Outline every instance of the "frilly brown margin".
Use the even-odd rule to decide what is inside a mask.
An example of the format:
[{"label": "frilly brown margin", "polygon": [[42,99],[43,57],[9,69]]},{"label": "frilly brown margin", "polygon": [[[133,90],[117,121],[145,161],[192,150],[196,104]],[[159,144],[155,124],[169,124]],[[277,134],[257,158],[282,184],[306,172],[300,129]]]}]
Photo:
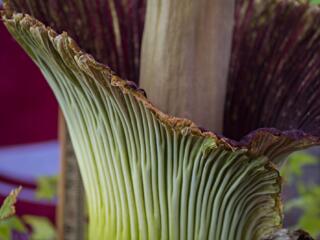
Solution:
[{"label": "frilly brown margin", "polygon": [[[92,55],[85,53],[69,35],[65,32],[58,34],[51,28],[46,26],[42,23],[28,14],[16,13],[11,10],[7,10],[5,5],[4,9],[1,13],[2,19],[5,25],[7,26],[9,22],[19,23],[21,26],[38,28],[48,33],[49,38],[56,40],[63,41],[67,43],[70,50],[71,50],[79,68],[89,74],[88,67],[94,71],[99,71],[99,73],[105,75],[105,79],[109,80],[112,86],[118,87],[124,94],[130,94],[136,98],[138,102],[140,102],[158,118],[160,122],[170,127],[179,132],[186,133],[190,133],[197,136],[207,137],[211,138],[216,142],[218,146],[223,147],[228,150],[234,151],[242,149],[245,150],[245,148],[239,146],[229,139],[218,135],[212,132],[204,130],[199,127],[192,121],[184,118],[179,118],[167,115],[156,108],[147,98],[145,92],[141,89],[133,82],[119,78],[109,67],[96,61]],[[103,86],[104,82],[100,82]]]},{"label": "frilly brown margin", "polygon": [[[166,114],[157,109],[147,98],[144,91],[138,87],[135,83],[120,78],[107,66],[95,60],[92,55],[85,53],[69,35],[65,32],[58,34],[51,28],[42,23],[28,14],[16,13],[5,8],[5,10],[0,12],[1,18],[6,26],[10,23],[20,24],[22,26],[31,28],[31,27],[40,29],[40,31],[47,32],[50,41],[56,40],[63,41],[68,44],[68,48],[72,51],[77,67],[88,74],[92,76],[92,70],[104,75],[104,79],[109,80],[112,86],[119,88],[123,94],[131,94],[137,101],[142,103],[148,110],[150,110],[161,123],[169,127],[169,128],[182,134],[189,134],[213,140],[217,146],[213,148],[220,147],[228,151],[242,151],[249,155],[253,156],[249,149],[250,143],[245,144],[220,136],[216,133],[204,130],[199,127],[193,122],[187,119],[174,117]],[[274,227],[281,228],[283,219],[283,209],[280,196],[282,181],[281,177],[277,168],[269,158],[265,166],[266,168],[276,172],[278,176],[277,183],[279,185],[280,189],[278,194],[269,194],[275,200],[274,207],[275,211],[280,218],[279,223]],[[100,81],[100,84],[104,84],[107,82]]]},{"label": "frilly brown margin", "polygon": [[[175,130],[181,132],[209,138],[213,140],[217,146],[233,151],[241,150],[245,151],[254,156],[264,155],[271,159],[269,161],[278,164],[272,160],[277,157],[284,151],[289,154],[294,151],[306,148],[311,146],[320,145],[320,138],[303,132],[299,130],[283,131],[272,128],[261,128],[251,132],[238,141],[233,140],[213,132],[203,129],[190,120],[183,118],[174,117],[164,113],[155,107],[147,98],[145,92],[141,89],[133,82],[121,79],[107,66],[96,61],[92,55],[85,53],[71,37],[65,32],[58,34],[51,28],[46,26],[38,20],[27,14],[14,13],[14,10],[10,8],[9,0],[4,0],[4,11],[0,12],[4,23],[12,21],[22,21],[25,26],[39,27],[43,31],[47,31],[50,38],[61,38],[68,43],[68,47],[73,51],[74,57],[78,59],[77,62],[79,68],[86,71],[85,66],[90,66],[90,68],[104,74],[106,79],[110,80],[112,86],[116,86],[125,94],[130,93],[159,119],[161,123],[166,125]],[[275,153],[269,154],[267,150],[269,146],[278,144],[280,142],[287,142],[289,146],[285,146],[283,150],[276,154]]]}]

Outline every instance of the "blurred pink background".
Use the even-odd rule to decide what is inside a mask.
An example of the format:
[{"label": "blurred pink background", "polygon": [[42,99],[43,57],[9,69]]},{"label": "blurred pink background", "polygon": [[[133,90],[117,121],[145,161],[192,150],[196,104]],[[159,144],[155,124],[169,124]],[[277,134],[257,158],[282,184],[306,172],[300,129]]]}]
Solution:
[{"label": "blurred pink background", "polygon": [[39,70],[16,42],[12,38],[0,20],[0,201],[2,202],[5,196],[14,188],[20,185],[24,188],[20,195],[17,205],[17,211],[18,215],[29,214],[49,217],[54,223],[55,219],[55,213],[56,199],[50,200],[40,200],[35,197],[36,181],[39,177],[57,175],[59,170],[59,155],[57,139],[57,120],[58,110],[57,103],[50,89]]}]

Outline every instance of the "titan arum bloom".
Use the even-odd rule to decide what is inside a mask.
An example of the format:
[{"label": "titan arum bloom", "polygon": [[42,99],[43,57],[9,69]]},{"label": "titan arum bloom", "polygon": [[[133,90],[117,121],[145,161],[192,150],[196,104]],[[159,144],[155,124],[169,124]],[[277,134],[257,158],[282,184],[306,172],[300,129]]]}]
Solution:
[{"label": "titan arum bloom", "polygon": [[[318,7],[292,0],[242,0],[234,1],[149,0],[147,5],[144,0],[75,0],[71,1],[13,0],[6,2],[2,18],[9,31],[40,68],[54,92],[64,113],[84,182],[89,212],[89,239],[290,239],[311,239],[302,231],[291,234],[281,229],[283,217],[280,198],[281,180],[278,169],[289,154],[297,150],[320,144],[319,72],[320,62],[320,13]],[[145,92],[137,84],[146,89],[153,104],[147,99]],[[191,119],[171,117],[163,112],[180,117],[187,117]]]}]

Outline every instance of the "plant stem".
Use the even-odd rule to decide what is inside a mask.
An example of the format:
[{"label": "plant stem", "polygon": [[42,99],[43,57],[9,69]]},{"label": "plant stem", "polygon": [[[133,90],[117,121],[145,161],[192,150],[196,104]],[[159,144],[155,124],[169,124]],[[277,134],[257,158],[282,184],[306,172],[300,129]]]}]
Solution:
[{"label": "plant stem", "polygon": [[201,0],[197,1],[189,0],[161,0],[157,1],[148,1],[141,57],[141,65],[140,86],[145,89],[152,102],[163,111],[175,116],[188,118],[204,128],[218,132],[222,131],[223,112],[232,34],[234,18],[234,0]]}]

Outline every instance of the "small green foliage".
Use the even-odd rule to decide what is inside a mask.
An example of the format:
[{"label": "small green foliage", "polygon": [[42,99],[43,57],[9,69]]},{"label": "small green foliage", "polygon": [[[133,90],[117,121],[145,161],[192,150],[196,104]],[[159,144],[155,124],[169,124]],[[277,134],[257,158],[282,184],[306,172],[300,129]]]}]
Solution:
[{"label": "small green foliage", "polygon": [[319,202],[320,196],[320,186],[316,186],[312,185],[308,186],[304,186],[303,184],[299,183],[298,188],[299,198],[294,199],[289,201],[286,205],[285,211],[289,211],[294,208],[298,208],[303,210],[303,214],[299,220],[296,227],[299,228],[306,229],[311,235],[315,236],[320,235],[320,200]]},{"label": "small green foliage", "polygon": [[11,217],[0,221],[0,239],[12,239],[11,235],[13,230],[20,232],[25,233],[27,232],[27,228],[25,227],[23,223],[18,217],[14,216]]},{"label": "small green foliage", "polygon": [[0,220],[2,220],[14,215],[15,213],[15,209],[14,204],[16,203],[18,194],[19,194],[22,188],[23,187],[19,187],[19,188],[12,190],[8,196],[6,198],[2,204],[1,208],[0,209]]},{"label": "small green foliage", "polygon": [[296,226],[292,226],[293,229],[303,229],[310,233],[311,235],[316,236],[320,236],[320,200],[320,186],[313,184],[306,184],[302,179],[303,167],[317,164],[319,161],[317,158],[305,152],[298,152],[291,155],[289,159],[287,164],[282,171],[284,178],[288,184],[293,184],[293,179],[295,179],[294,183],[297,187],[299,197],[287,201],[284,208],[285,212],[289,212],[294,208],[302,209],[303,213],[298,222]]},{"label": "small green foliage", "polygon": [[292,182],[295,177],[299,177],[302,175],[302,171],[304,166],[313,165],[317,163],[317,158],[311,155],[301,151],[302,152],[298,152],[294,153],[290,156],[286,165],[281,171],[281,174],[285,180],[289,183],[293,183]]},{"label": "small green foliage", "polygon": [[31,226],[32,229],[31,240],[40,240],[38,239],[45,240],[51,240],[55,239],[56,235],[55,229],[51,222],[46,218],[42,217],[28,215],[24,215],[23,218],[24,222]]},{"label": "small green foliage", "polygon": [[57,196],[57,176],[44,176],[46,177],[41,177],[37,179],[37,183],[36,196],[38,199],[43,199],[50,200]]},{"label": "small green foliage", "polygon": [[310,0],[310,3],[315,4],[320,4],[320,0]]},{"label": "small green foliage", "polygon": [[[0,209],[0,239],[12,239],[12,231],[17,231],[22,233],[26,233],[28,231],[26,225],[27,224],[32,228],[31,240],[51,240],[55,239],[56,234],[55,229],[51,222],[47,218],[29,215],[24,215],[21,220],[18,216],[14,216],[15,212],[15,208],[14,205],[16,201],[18,195],[21,190],[21,186],[11,192],[7,198],[4,201]],[[57,177],[42,177],[37,180],[37,189],[36,196],[41,199],[53,199],[56,195],[56,189]]]},{"label": "small green foliage", "polygon": [[0,239],[12,239],[11,235],[13,230],[15,230],[19,232],[26,232],[27,230],[26,228],[19,218],[15,216],[13,216],[15,213],[15,208],[14,204],[16,203],[18,194],[19,194],[22,188],[20,186],[19,188],[12,190],[8,196],[6,198],[2,204],[1,208],[0,209]]}]

